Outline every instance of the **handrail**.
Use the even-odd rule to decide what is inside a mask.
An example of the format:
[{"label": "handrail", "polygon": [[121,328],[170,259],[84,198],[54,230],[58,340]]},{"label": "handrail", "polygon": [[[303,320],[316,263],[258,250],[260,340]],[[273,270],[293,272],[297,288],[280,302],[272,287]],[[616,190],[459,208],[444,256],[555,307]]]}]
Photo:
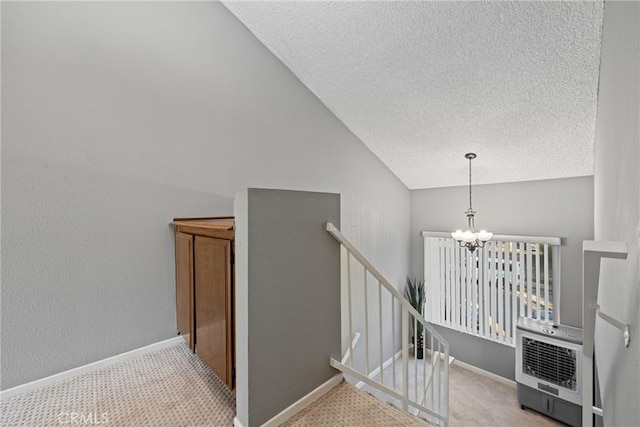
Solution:
[{"label": "handrail", "polygon": [[[327,222],[326,226],[326,230],[336,238],[375,278],[390,292],[399,300],[402,305],[406,307],[410,314],[420,322],[428,326],[428,322],[406,299],[394,286],[390,284],[382,274],[350,243],[332,223]],[[448,349],[448,343],[438,331],[432,328],[431,332],[437,337],[439,341],[443,341]]]},{"label": "handrail", "polygon": [[599,304],[595,304],[596,314],[601,318],[616,328],[622,331],[623,335],[624,344],[627,349],[630,344],[630,328],[629,324],[624,323],[608,315],[601,311]]}]

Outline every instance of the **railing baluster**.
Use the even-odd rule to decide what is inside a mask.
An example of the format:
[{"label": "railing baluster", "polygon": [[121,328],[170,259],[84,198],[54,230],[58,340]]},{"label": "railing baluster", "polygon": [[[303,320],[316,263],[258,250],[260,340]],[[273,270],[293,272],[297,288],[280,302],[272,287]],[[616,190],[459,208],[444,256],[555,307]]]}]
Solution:
[{"label": "railing baluster", "polygon": [[365,368],[368,377],[370,373],[369,362],[369,337],[368,314],[368,288],[367,290],[368,275],[367,270],[365,266],[363,266],[363,271],[364,301],[365,331]]},{"label": "railing baluster", "polygon": [[438,351],[435,354],[435,359],[433,359],[434,367],[432,375],[433,375],[432,384],[437,385],[434,389],[435,401],[434,405],[434,409],[439,412],[440,400],[440,392],[439,379],[440,357],[440,347],[439,342],[437,346]]},{"label": "railing baluster", "polygon": [[519,261],[518,265],[519,267],[518,271],[519,271],[521,295],[521,301],[524,305],[524,310],[520,312],[520,316],[528,317],[529,305],[529,299],[530,297],[528,293],[527,282],[527,277],[528,273],[526,270],[526,243],[522,242],[519,245]]},{"label": "railing baluster", "polygon": [[[435,277],[433,261],[434,244],[435,238],[427,238],[425,241],[425,256],[424,279],[426,283],[435,283],[434,277]],[[436,299],[439,292],[438,287],[434,286],[430,286],[426,288],[428,293],[426,300],[429,304],[429,308],[427,311],[431,321],[439,322],[439,320],[436,316],[434,300]]]},{"label": "railing baluster", "polygon": [[540,249],[542,245],[538,244],[536,247],[535,257],[536,271],[536,317],[539,321],[541,319],[540,310],[541,306],[540,301],[541,303],[540,286],[541,280],[540,273],[541,275],[540,260]]},{"label": "railing baluster", "polygon": [[[435,238],[437,239],[433,239],[432,256],[432,268],[434,268],[434,279],[440,281],[442,276],[443,271],[440,262],[440,239]],[[435,317],[440,324],[445,320],[444,318],[444,314],[441,309],[441,302],[443,297],[444,289],[441,290],[439,286],[436,292],[436,297],[433,302],[434,309],[437,314]]]},{"label": "railing baluster", "polygon": [[510,277],[511,279],[512,306],[511,309],[510,318],[514,320],[511,323],[511,327],[509,341],[513,343],[515,337],[515,333],[517,314],[517,282],[516,278],[515,257],[514,249],[515,250],[516,243],[511,243],[511,251],[510,249],[509,254],[511,273]]},{"label": "railing baluster", "polygon": [[453,274],[452,299],[453,303],[452,312],[452,325],[454,329],[459,330],[459,319],[458,315],[459,295],[459,271],[458,262],[459,260],[457,244],[453,241],[451,242],[452,248],[452,255],[453,264],[452,268],[454,269]]},{"label": "railing baluster", "polygon": [[382,286],[379,280],[378,282],[378,298],[379,318],[378,316],[379,322],[379,353],[380,375],[380,383],[384,384],[383,359],[383,327],[384,323],[383,323],[382,300]]},{"label": "railing baluster", "polygon": [[488,257],[487,255],[488,249],[487,245],[481,252],[482,256],[482,281],[483,285],[482,287],[483,291],[482,300],[483,313],[482,322],[483,335],[488,338],[490,334],[489,331],[489,312],[490,302],[489,281]]},{"label": "railing baluster", "polygon": [[[440,283],[446,283],[445,269],[444,260],[444,239],[438,239],[437,262],[438,262],[440,277]],[[444,324],[446,321],[445,301],[446,297],[446,286],[444,286],[439,294],[439,314],[440,312],[439,321]]]},{"label": "railing baluster", "polygon": [[353,368],[354,353],[352,340],[353,334],[352,309],[351,304],[352,300],[351,287],[351,253],[347,249],[347,286],[348,310],[349,332],[350,358],[349,359],[350,367]]},{"label": "railing baluster", "polygon": [[532,275],[533,271],[532,264],[532,260],[531,243],[525,243],[526,251],[526,266],[527,290],[528,318],[533,318],[533,309],[534,305],[533,301],[532,284]]},{"label": "railing baluster", "polygon": [[506,312],[511,310],[507,310],[510,306],[509,295],[507,292],[507,287],[506,274],[504,268],[504,254],[504,246],[502,242],[495,242],[494,245],[496,249],[498,261],[497,261],[496,284],[498,293],[497,304],[499,326],[496,330],[500,341],[504,341],[506,333],[504,332],[510,330],[510,319]]},{"label": "railing baluster", "polygon": [[[549,270],[549,253],[548,255],[549,249],[549,245],[544,244],[544,279],[545,287],[544,285],[545,303],[545,320],[549,322]],[[554,317],[556,309],[558,308],[554,307]],[[558,268],[555,265],[554,268]]]},{"label": "railing baluster", "polygon": [[552,306],[558,308],[553,310],[553,322],[556,324],[561,324],[560,309],[559,305],[560,299],[559,292],[554,292],[554,287],[558,286],[557,290],[560,291],[561,264],[562,266],[560,246],[549,246],[551,252],[550,265],[554,269],[551,273],[550,282],[552,285],[550,289],[552,293]]},{"label": "railing baluster", "polygon": [[464,283],[464,272],[463,265],[464,265],[462,248],[457,244],[457,270],[458,281],[457,285],[458,293],[457,308],[458,312],[457,317],[458,331],[464,331],[465,315],[464,306],[463,301],[464,303],[465,288]]},{"label": "railing baluster", "polygon": [[[431,335],[431,339],[430,346],[431,350],[432,350],[430,359],[431,365],[431,375],[433,375],[433,371],[434,357],[435,353],[434,350],[434,337],[432,333]],[[434,382],[433,378],[430,378],[431,392],[431,409],[435,411],[435,389],[433,384]]]},{"label": "railing baluster", "polygon": [[408,344],[409,340],[408,323],[408,312],[407,308],[403,304],[402,309],[402,321],[401,319],[402,327],[402,396],[406,399],[402,403],[402,408],[405,412],[409,408],[407,403],[408,397]]},{"label": "railing baluster", "polygon": [[454,312],[455,302],[455,245],[454,247],[455,242],[453,240],[449,240],[448,243],[449,263],[450,279],[449,310],[449,314],[450,326],[454,328],[455,322]]},{"label": "railing baluster", "polygon": [[496,242],[491,242],[490,240],[488,247],[489,269],[488,280],[490,288],[490,298],[491,334],[490,333],[491,339],[497,339],[499,322],[497,307],[496,296],[497,291],[496,286],[496,265],[495,265],[497,257]]},{"label": "railing baluster", "polygon": [[418,334],[417,327],[418,321],[417,323],[417,318],[414,317],[414,372],[414,379],[415,391],[414,396],[417,401],[417,379],[418,351]]},{"label": "railing baluster", "polygon": [[458,298],[458,318],[458,330],[463,332],[467,329],[465,327],[466,323],[465,298],[466,294],[465,277],[465,267],[463,255],[464,255],[463,249],[458,245],[457,252],[458,250],[458,270],[459,280],[458,287],[459,291]]},{"label": "railing baluster", "polygon": [[478,335],[477,320],[477,293],[478,289],[477,282],[477,262],[476,251],[470,255],[471,263],[471,314],[471,322],[472,332],[474,335]]},{"label": "railing baluster", "polygon": [[444,404],[442,409],[442,413],[445,418],[445,425],[448,424],[449,412],[449,365],[450,367],[449,358],[449,348],[448,343],[442,343],[444,350],[444,373],[443,384]]},{"label": "railing baluster", "polygon": [[392,328],[392,374],[393,390],[396,391],[396,362],[395,332],[396,328],[395,327],[395,299],[393,294],[390,294],[391,298],[391,306]]},{"label": "railing baluster", "polygon": [[[423,394],[421,402],[418,402],[423,405],[424,405],[426,400],[426,395],[428,386],[427,385],[427,379],[426,375],[427,371],[427,362],[428,358],[426,356],[426,350],[425,353],[423,357],[423,385],[422,390],[423,388]],[[425,328],[424,335],[424,340],[425,348],[427,345],[427,336],[432,334],[430,334]],[[432,348],[428,349],[432,352],[433,350]]]},{"label": "railing baluster", "polygon": [[469,298],[468,302],[469,324],[469,332],[475,335],[476,331],[474,327],[475,326],[474,311],[475,310],[474,303],[474,265],[473,261],[474,259],[474,254],[470,253],[467,257],[468,267],[468,286]]},{"label": "railing baluster", "polygon": [[452,293],[452,271],[451,248],[451,239],[445,239],[444,242],[444,260],[446,276],[446,289],[445,310],[445,314],[447,322],[447,325],[451,326],[453,324],[452,319],[451,313],[452,299],[451,297]]},{"label": "railing baluster", "polygon": [[465,332],[471,332],[470,322],[470,289],[471,289],[469,281],[469,255],[468,251],[464,250],[464,279],[465,299],[464,303],[465,309],[464,313],[465,315]]},{"label": "railing baluster", "polygon": [[513,291],[513,287],[511,283],[513,279],[511,276],[511,242],[504,242],[504,246],[505,250],[504,255],[504,325],[501,327],[504,332],[504,339],[508,342],[511,338],[511,314],[515,308],[512,297]]},{"label": "railing baluster", "polygon": [[517,243],[516,258],[515,266],[516,274],[516,279],[518,284],[519,296],[519,305],[520,309],[518,313],[518,317],[522,316],[526,316],[525,308],[524,304],[525,296],[525,291],[524,282],[522,279],[522,274],[523,270],[521,267],[523,257],[522,244]]},{"label": "railing baluster", "polygon": [[458,250],[458,268],[459,280],[458,287],[459,291],[458,300],[458,329],[463,333],[466,329],[466,313],[465,309],[466,291],[466,287],[464,255],[463,249],[458,245],[457,252]]}]

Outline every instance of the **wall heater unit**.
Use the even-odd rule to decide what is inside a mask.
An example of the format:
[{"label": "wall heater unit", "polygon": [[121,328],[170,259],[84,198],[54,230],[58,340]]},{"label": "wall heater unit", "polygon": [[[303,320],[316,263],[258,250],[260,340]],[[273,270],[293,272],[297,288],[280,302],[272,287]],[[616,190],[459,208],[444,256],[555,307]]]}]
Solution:
[{"label": "wall heater unit", "polygon": [[566,326],[520,317],[516,329],[516,376],[518,400],[522,409],[529,408],[565,423],[574,426],[582,426],[581,392],[582,386],[582,330]]}]

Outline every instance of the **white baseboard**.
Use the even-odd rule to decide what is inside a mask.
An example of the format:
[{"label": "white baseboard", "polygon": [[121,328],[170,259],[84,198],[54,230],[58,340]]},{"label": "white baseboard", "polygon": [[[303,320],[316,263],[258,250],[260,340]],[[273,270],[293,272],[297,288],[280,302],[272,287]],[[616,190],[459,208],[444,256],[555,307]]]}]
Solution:
[{"label": "white baseboard", "polygon": [[[402,356],[402,350],[400,350],[393,356],[386,360],[383,364],[383,369],[387,368],[388,366],[392,364],[393,360],[396,359],[396,360]],[[378,365],[378,367],[369,373],[368,377],[371,378],[375,378],[380,372],[380,368]],[[360,389],[365,386],[365,382],[361,381],[356,384],[356,388]]]},{"label": "white baseboard", "polygon": [[[390,358],[383,363],[383,369],[387,368],[392,362],[393,358],[397,359],[401,358],[402,350],[400,350],[391,358]],[[378,367],[369,374],[369,378],[375,378],[380,372],[380,367]],[[356,384],[356,387],[360,389],[365,386],[365,382],[361,381]],[[449,356],[449,364],[451,364],[455,361],[455,357]],[[426,354],[431,354],[431,350],[424,348]]]},{"label": "white baseboard", "polygon": [[241,423],[237,417],[234,417],[233,424],[234,427],[244,427],[242,423]]},{"label": "white baseboard", "polygon": [[[342,373],[339,373],[288,407],[268,421],[262,425],[265,427],[275,427],[282,424],[307,407],[319,398],[341,383],[343,381],[343,377]],[[234,418],[234,427],[242,427],[239,421],[237,425],[236,423],[237,418]]]},{"label": "white baseboard", "polygon": [[454,365],[486,377],[500,383],[507,385],[511,387],[516,388],[516,382],[493,373],[474,366],[463,362],[458,359],[454,360]]},{"label": "white baseboard", "polygon": [[[449,356],[449,365],[453,364],[456,360],[455,357],[451,356]],[[426,348],[424,349],[425,353],[425,354],[432,356],[432,352],[433,353],[431,349]],[[444,354],[439,352],[437,352],[435,353],[440,355],[440,360],[444,360]]]},{"label": "white baseboard", "polygon": [[181,335],[173,338],[156,343],[114,356],[56,374],[11,388],[0,391],[0,400],[2,400],[20,395],[75,376],[88,372],[97,370],[123,361],[133,357],[139,356],[164,349],[164,348],[173,346],[185,340]]}]

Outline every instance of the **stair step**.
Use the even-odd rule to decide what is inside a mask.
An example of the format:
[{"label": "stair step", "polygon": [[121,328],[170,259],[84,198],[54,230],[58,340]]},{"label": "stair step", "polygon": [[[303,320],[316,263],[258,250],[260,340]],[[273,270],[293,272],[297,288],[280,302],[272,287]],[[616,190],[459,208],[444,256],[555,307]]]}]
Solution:
[{"label": "stair step", "polygon": [[288,421],[282,427],[294,427],[314,425],[347,425],[357,427],[367,427],[371,425],[400,425],[408,427],[423,427],[432,425],[425,421],[384,402],[369,394],[359,390],[348,383],[344,382],[339,385]]}]

